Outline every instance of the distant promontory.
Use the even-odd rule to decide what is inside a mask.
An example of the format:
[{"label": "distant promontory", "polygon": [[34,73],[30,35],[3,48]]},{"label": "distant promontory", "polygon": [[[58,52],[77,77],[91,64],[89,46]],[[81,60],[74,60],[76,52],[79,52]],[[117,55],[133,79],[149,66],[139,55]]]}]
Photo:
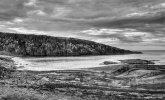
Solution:
[{"label": "distant promontory", "polygon": [[142,53],[140,52],[133,51],[121,49],[114,47],[98,43],[91,41],[79,39],[71,38],[55,37],[43,35],[27,35],[23,34],[7,33],[0,32],[0,52],[3,52],[18,56],[44,57],[45,56],[76,56],[95,55],[110,55],[121,54],[125,54]]}]

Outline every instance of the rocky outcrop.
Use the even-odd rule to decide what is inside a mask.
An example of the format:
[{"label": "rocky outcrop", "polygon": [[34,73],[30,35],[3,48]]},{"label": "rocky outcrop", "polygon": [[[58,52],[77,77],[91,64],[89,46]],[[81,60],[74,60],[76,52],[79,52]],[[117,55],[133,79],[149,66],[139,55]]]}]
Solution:
[{"label": "rocky outcrop", "polygon": [[118,64],[118,62],[109,61],[105,61],[102,63],[101,64],[105,65]]},{"label": "rocky outcrop", "polygon": [[13,70],[8,69],[4,67],[0,66],[0,79],[10,77],[10,75]]},{"label": "rocky outcrop", "polygon": [[121,63],[130,64],[155,64],[153,61],[149,60],[135,59],[127,59],[125,60],[121,60],[120,59]]},{"label": "rocky outcrop", "polygon": [[0,79],[7,78],[8,78],[12,75],[10,74],[15,71],[15,69],[14,62],[10,59],[12,58],[6,57],[0,57]]},{"label": "rocky outcrop", "polygon": [[141,53],[117,48],[102,44],[96,43],[92,41],[82,40],[80,39],[70,38],[54,37],[42,35],[30,35],[20,34],[8,33],[4,33],[0,32],[0,50],[1,52],[5,52],[19,56],[73,56],[92,55],[107,55],[122,54]]}]

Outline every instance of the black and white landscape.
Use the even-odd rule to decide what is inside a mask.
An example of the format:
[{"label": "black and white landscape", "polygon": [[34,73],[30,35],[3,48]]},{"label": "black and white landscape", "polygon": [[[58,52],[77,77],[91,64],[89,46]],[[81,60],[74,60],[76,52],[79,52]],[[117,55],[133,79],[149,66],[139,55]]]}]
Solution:
[{"label": "black and white landscape", "polygon": [[165,0],[0,0],[0,100],[165,100],[165,27]]}]

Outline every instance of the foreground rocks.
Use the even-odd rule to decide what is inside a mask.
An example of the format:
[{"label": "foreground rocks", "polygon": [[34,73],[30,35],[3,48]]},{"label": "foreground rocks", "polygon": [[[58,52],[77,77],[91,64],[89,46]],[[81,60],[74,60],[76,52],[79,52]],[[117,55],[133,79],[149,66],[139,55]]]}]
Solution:
[{"label": "foreground rocks", "polygon": [[0,79],[6,78],[10,78],[11,74],[11,73],[15,71],[14,62],[10,59],[12,58],[4,57],[0,57]]},{"label": "foreground rocks", "polygon": [[117,64],[138,64],[142,65],[155,64],[155,62],[153,62],[158,60],[149,60],[135,59],[127,59],[125,60],[119,60],[120,62],[106,61],[105,61],[102,63],[100,63],[106,65]]},{"label": "foreground rocks", "polygon": [[[30,100],[87,100],[149,100],[147,99],[154,100],[165,100],[165,87],[164,85],[165,81],[164,76],[165,78],[165,66],[161,65],[129,64],[122,64],[124,65],[119,65],[107,66],[99,68],[94,68],[83,70],[77,70],[55,71],[45,71],[40,72],[34,71],[16,71],[12,72],[10,78],[4,78],[0,80],[0,90],[4,91],[0,91],[1,97],[0,95],[0,100],[13,100],[12,98],[16,98],[15,100],[26,100],[27,98]],[[10,91],[4,93],[5,89]]]}]

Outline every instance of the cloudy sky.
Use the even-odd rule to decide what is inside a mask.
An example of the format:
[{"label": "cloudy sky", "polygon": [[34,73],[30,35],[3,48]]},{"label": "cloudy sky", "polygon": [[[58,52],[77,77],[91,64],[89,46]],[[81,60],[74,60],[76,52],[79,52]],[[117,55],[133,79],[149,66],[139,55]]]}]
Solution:
[{"label": "cloudy sky", "polygon": [[14,32],[28,34],[41,34],[54,36],[67,37],[71,37],[90,40],[126,49],[138,50],[145,49],[153,49],[165,50],[165,0],[0,0],[0,31],[5,32]]}]

